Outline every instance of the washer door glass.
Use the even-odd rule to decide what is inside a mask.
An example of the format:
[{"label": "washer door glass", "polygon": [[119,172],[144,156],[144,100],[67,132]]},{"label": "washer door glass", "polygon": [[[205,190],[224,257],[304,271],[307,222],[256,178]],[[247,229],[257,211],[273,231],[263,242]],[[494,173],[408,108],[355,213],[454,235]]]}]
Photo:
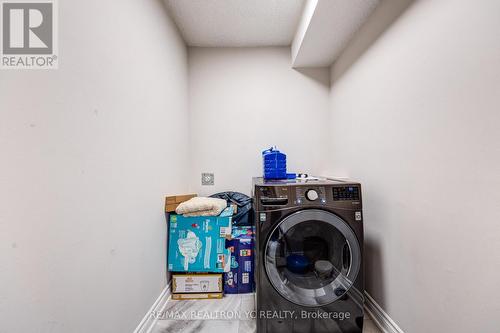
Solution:
[{"label": "washer door glass", "polygon": [[265,269],[270,280],[275,289],[284,297],[293,303],[303,306],[318,306],[331,303],[343,296],[352,286],[360,269],[361,259],[361,253],[357,238],[351,228],[339,217],[326,211],[312,209],[297,212],[287,217],[274,228],[267,242],[265,253]]}]

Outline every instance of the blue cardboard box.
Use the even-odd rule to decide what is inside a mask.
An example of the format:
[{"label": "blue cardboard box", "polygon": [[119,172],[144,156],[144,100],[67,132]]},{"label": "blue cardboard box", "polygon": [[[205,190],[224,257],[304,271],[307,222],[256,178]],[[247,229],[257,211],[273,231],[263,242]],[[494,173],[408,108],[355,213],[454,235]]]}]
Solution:
[{"label": "blue cardboard box", "polygon": [[231,252],[225,245],[226,239],[231,233],[231,221],[233,213],[232,207],[228,207],[218,216],[185,217],[182,215],[170,214],[169,229],[168,270],[176,272],[207,272],[222,273],[230,270]]},{"label": "blue cardboard box", "polygon": [[254,277],[254,247],[255,231],[254,227],[235,227],[232,228],[232,239],[226,242],[226,245],[231,252],[231,267],[230,271],[224,274],[224,292],[227,294],[232,294],[249,293],[253,292],[255,288]]}]

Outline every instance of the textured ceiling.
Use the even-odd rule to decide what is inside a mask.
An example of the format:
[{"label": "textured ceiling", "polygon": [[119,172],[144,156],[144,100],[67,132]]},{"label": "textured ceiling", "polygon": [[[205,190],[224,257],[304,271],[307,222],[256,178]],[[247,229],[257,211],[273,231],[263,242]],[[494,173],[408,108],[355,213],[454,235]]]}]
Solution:
[{"label": "textured ceiling", "polygon": [[291,44],[301,17],[304,0],[165,0],[169,12],[176,23],[184,39],[189,46],[219,47],[282,46],[287,46]]}]

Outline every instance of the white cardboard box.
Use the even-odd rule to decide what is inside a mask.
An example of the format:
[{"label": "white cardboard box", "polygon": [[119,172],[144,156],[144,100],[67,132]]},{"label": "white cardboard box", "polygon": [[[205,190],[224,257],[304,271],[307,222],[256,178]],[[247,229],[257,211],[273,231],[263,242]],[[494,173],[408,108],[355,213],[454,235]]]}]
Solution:
[{"label": "white cardboard box", "polygon": [[220,293],[223,291],[223,287],[222,274],[214,274],[205,273],[201,274],[172,274],[172,293]]}]

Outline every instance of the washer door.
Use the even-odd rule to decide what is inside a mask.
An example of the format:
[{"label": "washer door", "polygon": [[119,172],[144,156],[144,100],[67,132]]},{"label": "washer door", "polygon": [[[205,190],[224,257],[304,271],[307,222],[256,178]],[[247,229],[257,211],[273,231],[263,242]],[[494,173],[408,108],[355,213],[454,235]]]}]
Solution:
[{"label": "washer door", "polygon": [[275,289],[286,299],[301,306],[319,306],[331,303],[343,296],[352,286],[360,269],[361,261],[361,252],[357,237],[347,223],[334,214],[326,211],[311,209],[297,212],[287,217],[277,225],[270,235],[266,245],[264,262],[267,275]]}]

